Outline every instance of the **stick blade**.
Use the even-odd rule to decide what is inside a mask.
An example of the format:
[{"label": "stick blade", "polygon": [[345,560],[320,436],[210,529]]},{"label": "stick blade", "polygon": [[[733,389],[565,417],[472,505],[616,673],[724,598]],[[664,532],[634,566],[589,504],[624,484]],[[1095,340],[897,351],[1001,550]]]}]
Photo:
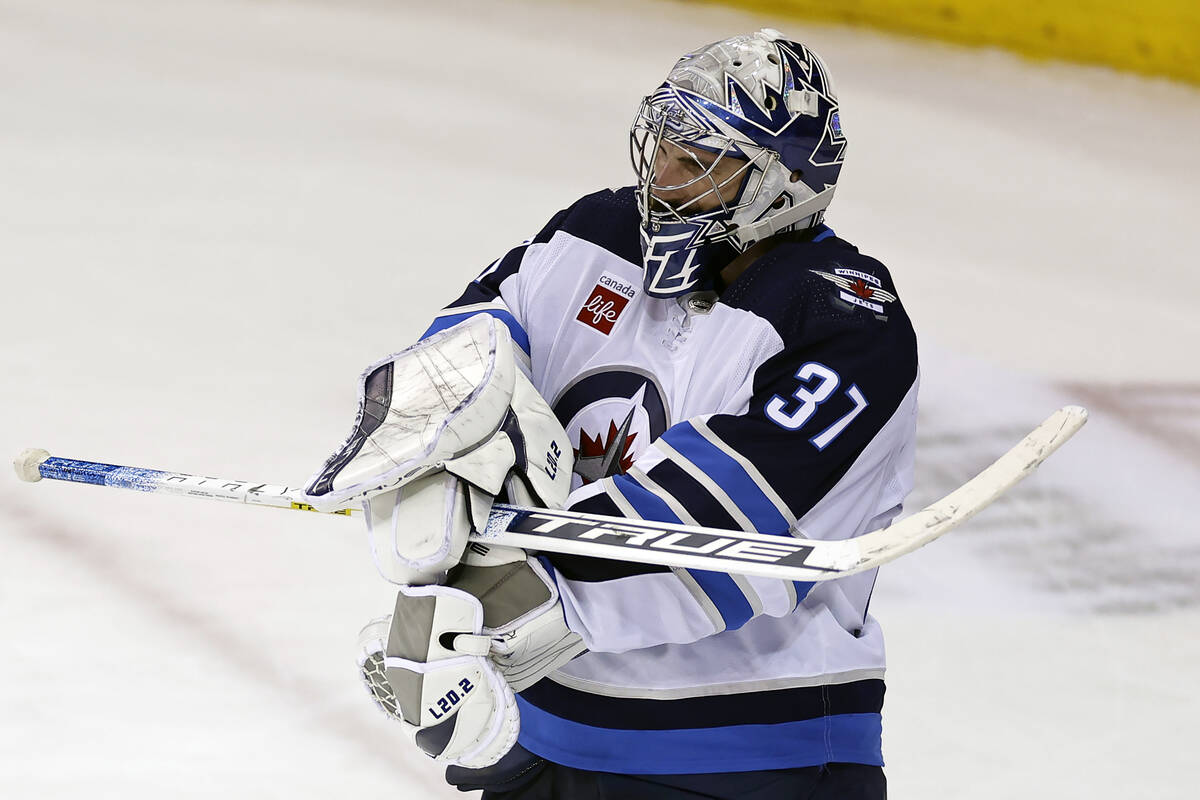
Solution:
[{"label": "stick blade", "polygon": [[845,541],[857,546],[853,561],[845,563],[845,574],[851,574],[881,565],[929,543],[972,518],[1036,470],[1038,466],[1074,435],[1087,422],[1088,412],[1082,406],[1070,405],[1056,411],[1016,445],[972,479],[942,499],[886,528]]}]

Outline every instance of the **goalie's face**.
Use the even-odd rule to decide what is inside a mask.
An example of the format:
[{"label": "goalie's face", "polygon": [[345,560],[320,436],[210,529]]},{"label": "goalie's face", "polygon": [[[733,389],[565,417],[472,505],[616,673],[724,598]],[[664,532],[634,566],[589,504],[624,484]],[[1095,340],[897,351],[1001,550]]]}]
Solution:
[{"label": "goalie's face", "polygon": [[648,296],[659,298],[676,297],[699,288],[738,251],[732,240],[738,227],[731,222],[736,211],[757,194],[763,172],[757,161],[769,158],[772,151],[756,147],[750,153],[718,125],[701,127],[699,118],[682,106],[670,86],[664,86],[654,95],[643,100],[630,132],[631,159],[637,179],[636,200],[641,222],[639,234],[643,258],[645,290]]},{"label": "goalie's face", "polygon": [[712,128],[702,128],[672,99],[652,96],[644,99],[635,118],[630,134],[631,157],[638,184],[637,197],[644,228],[651,223],[668,224],[704,215],[727,219],[735,211],[752,166],[730,137]]},{"label": "goalie's face", "polygon": [[671,209],[685,216],[707,212],[734,204],[746,174],[747,160],[725,153],[716,153],[688,144],[663,139],[659,141],[653,164],[653,179],[651,187],[651,203],[660,210]]}]

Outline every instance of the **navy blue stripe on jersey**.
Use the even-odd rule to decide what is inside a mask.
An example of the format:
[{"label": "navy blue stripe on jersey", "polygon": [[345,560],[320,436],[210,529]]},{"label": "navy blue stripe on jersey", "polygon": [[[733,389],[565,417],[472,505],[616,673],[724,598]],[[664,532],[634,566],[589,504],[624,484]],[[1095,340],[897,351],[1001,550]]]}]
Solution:
[{"label": "navy blue stripe on jersey", "polygon": [[677,464],[669,460],[664,460],[648,471],[647,475],[660,486],[669,490],[692,515],[699,524],[720,529],[737,530],[741,527],[720,502],[709,491]]},{"label": "navy blue stripe on jersey", "polygon": [[729,496],[750,521],[756,531],[769,534],[786,534],[790,526],[789,522],[757,483],[733,457],[703,436],[688,422],[682,422],[669,429],[661,438],[682,456],[714,480]]},{"label": "navy blue stripe on jersey", "polygon": [[608,696],[577,690],[544,678],[520,694],[525,700],[550,713],[569,711],[575,721],[595,727],[640,730],[661,730],[716,727],[732,724],[759,724],[766,725],[845,714],[878,713],[882,710],[885,688],[883,679],[867,679],[838,684],[830,684],[755,692],[724,694],[665,700]]},{"label": "navy blue stripe on jersey", "polygon": [[529,246],[534,241],[530,239],[517,246],[491,264],[473,281],[472,286],[485,287],[498,290],[499,285],[518,271]]},{"label": "navy blue stripe on jersey", "polygon": [[[592,582],[607,581],[655,572],[670,572],[672,568],[654,564],[638,564],[632,561],[615,561],[605,558],[592,558],[588,556],[574,556],[563,553],[548,553],[544,556],[567,580]],[[611,497],[602,492],[571,503],[571,511],[579,511],[585,514],[601,514],[607,517],[621,517],[625,516]]]},{"label": "navy blue stripe on jersey", "polygon": [[639,235],[640,221],[634,187],[624,187],[614,190],[603,190],[581,198],[569,210],[561,225],[561,230],[598,246],[626,261],[642,266],[642,255]]},{"label": "navy blue stripe on jersey", "polygon": [[574,502],[569,506],[569,510],[585,513],[619,517],[624,516],[619,507],[609,495],[603,492],[598,492]]},{"label": "navy blue stripe on jersey", "polygon": [[[727,630],[733,630],[741,627],[755,615],[753,609],[742,590],[729,574],[689,569],[687,571],[711,600],[721,616]],[[617,475],[611,479],[613,487],[626,499],[642,519],[683,523],[662,498],[640,485],[627,475]]]},{"label": "navy blue stripe on jersey", "polygon": [[470,317],[480,314],[490,314],[505,324],[509,330],[513,340],[528,356],[530,352],[530,343],[528,334],[523,327],[511,313],[498,307],[459,313],[448,313],[437,317],[425,332],[420,336],[421,341],[440,331],[449,328]]},{"label": "navy blue stripe on jersey", "polygon": [[[569,208],[557,212],[545,226],[534,236],[508,251],[505,255],[493,262],[473,281],[472,286],[480,287],[491,293],[491,298],[498,296],[500,285],[519,270],[523,259],[529,247],[534,244],[543,244],[549,241],[558,230],[569,213]],[[454,305],[462,305],[465,301],[461,298]],[[477,299],[465,302],[480,302]]]},{"label": "navy blue stripe on jersey", "polygon": [[639,575],[660,572],[671,572],[670,568],[662,565],[647,564],[564,554],[544,554],[542,557],[557,570],[560,575],[567,580],[587,582],[599,582]]},{"label": "navy blue stripe on jersey", "polygon": [[529,751],[548,760],[576,768],[630,774],[690,774],[815,766],[828,763],[858,763],[882,766],[880,713],[846,714],[767,725],[743,725],[675,730],[627,730],[595,727],[565,719],[538,708],[517,695],[517,702],[523,723],[518,742]]},{"label": "navy blue stripe on jersey", "polygon": [[498,302],[502,302],[498,288],[498,283],[495,287],[475,282],[468,284],[462,295],[447,306],[443,311],[447,313],[464,307]]}]

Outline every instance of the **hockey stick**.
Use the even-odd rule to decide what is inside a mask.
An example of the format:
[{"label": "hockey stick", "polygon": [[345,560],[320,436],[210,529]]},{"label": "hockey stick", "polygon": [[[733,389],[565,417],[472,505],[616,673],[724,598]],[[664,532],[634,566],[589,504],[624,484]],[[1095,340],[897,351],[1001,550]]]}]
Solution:
[{"label": "hockey stick", "polygon": [[[1070,405],[1057,411],[981,473],[940,500],[892,525],[846,540],[812,540],[561,511],[495,505],[485,530],[471,535],[472,546],[504,546],[660,565],[801,581],[830,580],[875,568],[924,545],[968,520],[1033,471],[1087,422],[1086,409]],[[262,484],[52,457],[44,450],[25,450],[14,462],[18,476],[27,481],[50,479],[312,511],[312,507],[296,501],[302,490],[276,485]],[[343,507],[330,513],[349,515],[352,509]]]}]

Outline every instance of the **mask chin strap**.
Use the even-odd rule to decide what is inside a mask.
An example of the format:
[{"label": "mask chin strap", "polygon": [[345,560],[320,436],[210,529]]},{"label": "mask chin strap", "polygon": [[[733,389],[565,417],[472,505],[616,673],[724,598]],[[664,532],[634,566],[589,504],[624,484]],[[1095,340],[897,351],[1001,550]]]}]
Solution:
[{"label": "mask chin strap", "polygon": [[828,206],[832,199],[835,187],[831,186],[799,204],[757,222],[738,226],[737,240],[746,247],[774,235],[792,225],[819,212]]}]

